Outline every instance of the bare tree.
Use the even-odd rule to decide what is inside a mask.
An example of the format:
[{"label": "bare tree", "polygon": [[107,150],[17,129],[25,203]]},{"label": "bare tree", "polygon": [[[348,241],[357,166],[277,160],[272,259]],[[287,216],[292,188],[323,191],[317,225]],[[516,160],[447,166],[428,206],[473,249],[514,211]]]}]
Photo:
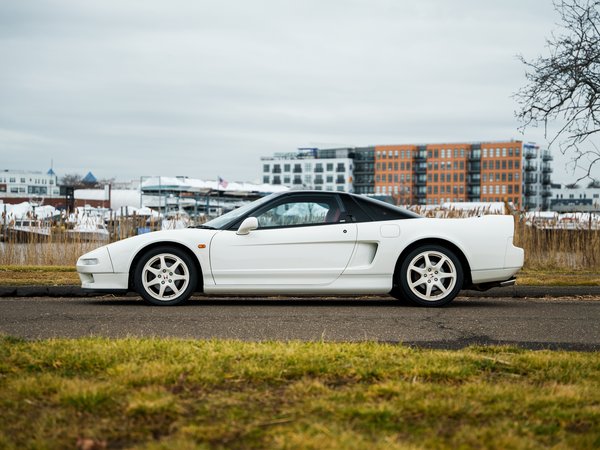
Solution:
[{"label": "bare tree", "polygon": [[66,186],[80,186],[82,183],[82,176],[78,174],[66,174],[60,179],[60,184]]},{"label": "bare tree", "polygon": [[[520,105],[516,115],[522,123],[522,131],[529,126],[544,125],[545,135],[551,146],[556,143],[563,154],[570,154],[576,167],[582,168],[586,174],[579,179],[592,178],[592,170],[596,164],[600,165],[600,149],[594,141],[600,131],[600,0],[554,0],[554,7],[561,17],[560,32],[554,33],[546,41],[549,54],[528,62],[522,55],[518,57],[526,66],[526,74],[527,84],[514,95]],[[550,133],[548,125],[556,121],[559,126],[558,130]]]}]

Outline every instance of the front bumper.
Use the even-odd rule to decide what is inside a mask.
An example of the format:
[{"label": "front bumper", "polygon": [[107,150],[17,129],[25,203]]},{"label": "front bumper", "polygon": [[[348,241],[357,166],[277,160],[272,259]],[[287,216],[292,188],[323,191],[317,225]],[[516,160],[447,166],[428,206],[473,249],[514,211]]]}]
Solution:
[{"label": "front bumper", "polygon": [[101,292],[116,291],[127,292],[129,285],[129,273],[115,273],[109,252],[106,247],[101,247],[80,257],[77,262],[76,267],[82,285],[82,289],[92,292]]}]

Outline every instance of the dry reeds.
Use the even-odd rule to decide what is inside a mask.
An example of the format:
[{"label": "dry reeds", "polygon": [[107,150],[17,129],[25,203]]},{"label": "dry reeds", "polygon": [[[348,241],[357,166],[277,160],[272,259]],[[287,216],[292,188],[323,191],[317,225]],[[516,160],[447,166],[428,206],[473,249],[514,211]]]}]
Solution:
[{"label": "dry reeds", "polygon": [[[132,215],[127,217],[112,216],[106,225],[110,233],[110,240],[105,242],[87,241],[75,233],[68,233],[64,223],[53,224],[50,235],[42,239],[33,234],[25,241],[10,236],[5,228],[0,234],[4,238],[0,245],[0,265],[53,265],[72,266],[81,255],[103,244],[132,236],[140,232],[160,229],[159,219],[150,220],[146,217]],[[577,270],[600,270],[600,229],[590,223],[588,229],[546,229],[534,227],[523,215],[515,214],[515,245],[525,249],[525,267],[530,269]],[[491,211],[479,210],[472,211],[451,208],[443,210],[420,210],[420,214],[430,217],[459,218],[489,213]]]}]

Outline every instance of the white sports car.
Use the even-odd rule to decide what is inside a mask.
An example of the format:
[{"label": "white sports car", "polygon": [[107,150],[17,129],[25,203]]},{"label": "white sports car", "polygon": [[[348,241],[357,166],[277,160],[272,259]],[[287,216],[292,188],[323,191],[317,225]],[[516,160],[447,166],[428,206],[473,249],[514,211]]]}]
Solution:
[{"label": "white sports car", "polygon": [[78,258],[77,267],[84,291],[119,293],[136,290],[146,301],[156,305],[175,305],[184,302],[196,291],[212,294],[279,294],[283,295],[386,294],[424,306],[441,306],[451,302],[462,288],[485,288],[515,284],[514,274],[523,266],[524,251],[513,245],[514,223],[512,216],[486,216],[464,219],[437,219],[423,218],[409,211],[367,197],[337,192],[309,191],[292,191],[270,195],[194,228],[154,232],[122,240],[99,248]]}]

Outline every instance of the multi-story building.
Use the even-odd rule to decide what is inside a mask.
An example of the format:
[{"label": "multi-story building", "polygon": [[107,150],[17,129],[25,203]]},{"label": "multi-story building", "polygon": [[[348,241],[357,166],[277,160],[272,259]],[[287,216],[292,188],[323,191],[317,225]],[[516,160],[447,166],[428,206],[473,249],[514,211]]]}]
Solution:
[{"label": "multi-story building", "polygon": [[525,144],[521,141],[496,141],[492,142],[424,144],[420,145],[384,145],[375,147],[375,194],[392,196],[398,204],[439,204],[445,202],[471,202],[475,201],[492,202],[506,201],[511,202],[518,208],[524,206],[530,209],[547,207],[543,200],[547,198],[546,192],[550,188],[551,157],[548,151],[540,152],[536,144]]},{"label": "multi-story building", "polygon": [[45,174],[41,172],[18,170],[6,170],[0,171],[0,198],[4,199],[6,203],[12,203],[17,200],[24,201],[32,197],[58,197],[60,194],[60,189],[58,185],[58,179],[52,168]]},{"label": "multi-story building", "polygon": [[541,150],[536,144],[530,143],[523,143],[524,165],[523,190],[523,206],[528,209],[540,209],[547,210],[550,206],[550,197],[552,196],[551,181],[551,174],[553,170],[551,166],[552,156],[548,150]]},{"label": "multi-story building", "polygon": [[551,188],[550,205],[550,210],[558,212],[600,212],[600,183],[591,183],[586,187],[582,187],[578,185],[570,185],[552,184]]},{"label": "multi-story building", "polygon": [[431,205],[447,202],[511,202],[516,208],[545,209],[549,208],[551,165],[552,157],[547,150],[540,150],[538,145],[511,140],[468,143],[410,144],[328,149],[301,149],[296,153],[280,153],[270,157],[263,157],[262,182],[318,190],[340,190],[390,198],[398,204],[410,204]]},{"label": "multi-story building", "polygon": [[353,178],[354,164],[346,149],[338,149],[324,150],[327,156],[319,159],[319,149],[301,149],[296,153],[277,153],[272,157],[262,157],[262,181],[266,184],[282,185],[299,188],[321,190],[353,192]]}]

